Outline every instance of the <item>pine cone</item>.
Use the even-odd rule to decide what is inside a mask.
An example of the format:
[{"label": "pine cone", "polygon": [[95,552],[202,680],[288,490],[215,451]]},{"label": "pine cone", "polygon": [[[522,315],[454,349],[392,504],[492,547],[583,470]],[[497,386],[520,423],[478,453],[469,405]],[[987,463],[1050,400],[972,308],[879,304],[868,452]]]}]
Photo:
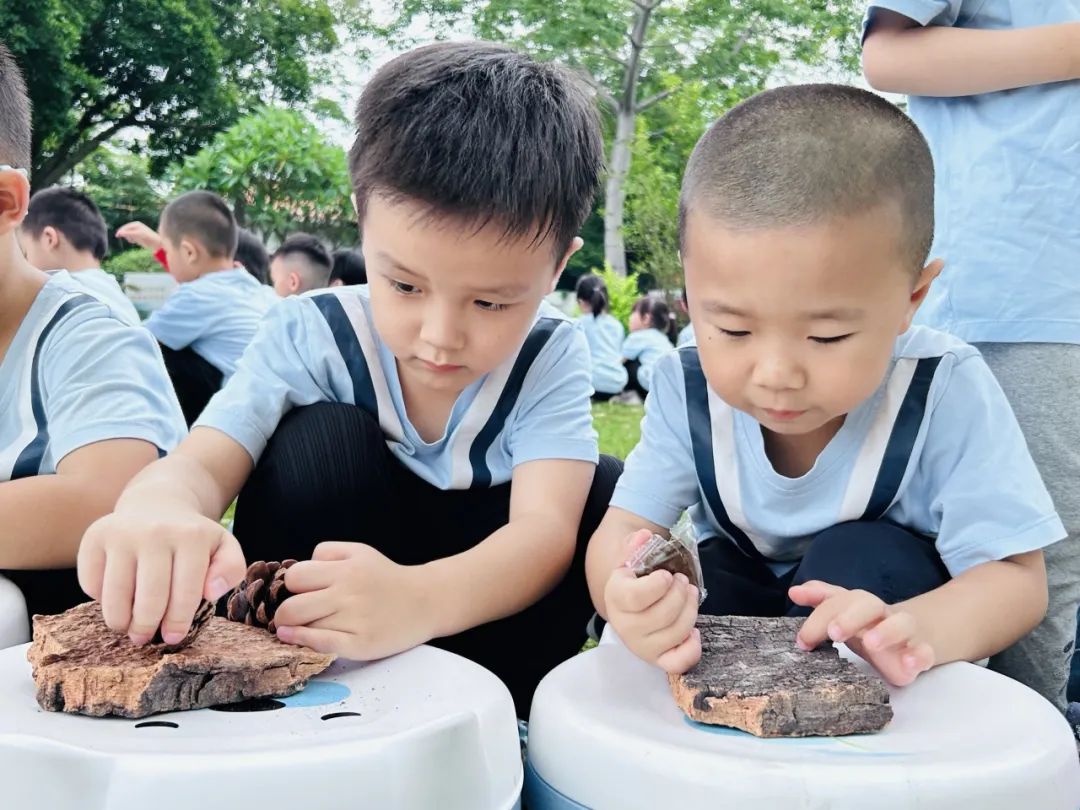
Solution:
[{"label": "pine cone", "polygon": [[178,651],[190,645],[209,620],[215,615],[216,604],[204,599],[194,615],[192,623],[185,637],[178,643],[174,645],[166,645],[162,639],[160,626],[150,642],[155,645],[162,645],[162,650],[169,653]]},{"label": "pine cone", "polygon": [[284,576],[288,568],[295,564],[296,560],[291,559],[280,562],[270,562],[258,561],[249,566],[244,581],[233,590],[228,599],[227,606],[227,619],[266,629],[272,633],[276,632],[274,617],[277,607],[287,598],[292,595],[285,586]]}]

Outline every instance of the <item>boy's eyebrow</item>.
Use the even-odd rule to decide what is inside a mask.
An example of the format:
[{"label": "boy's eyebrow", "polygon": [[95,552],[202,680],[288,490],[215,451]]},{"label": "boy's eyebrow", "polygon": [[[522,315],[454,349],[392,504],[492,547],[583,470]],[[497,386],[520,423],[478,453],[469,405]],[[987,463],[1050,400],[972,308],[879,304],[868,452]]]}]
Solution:
[{"label": "boy's eyebrow", "polygon": [[[831,309],[812,311],[804,313],[803,317],[807,320],[825,320],[846,321],[857,320],[865,314],[862,309],[847,307],[840,307]],[[703,303],[705,310],[711,314],[720,315],[729,315],[734,317],[749,318],[753,316],[744,311],[720,301],[710,300]]]},{"label": "boy's eyebrow", "polygon": [[[514,298],[524,294],[529,290],[529,285],[523,284],[515,285],[511,284],[487,288],[473,288],[472,293],[483,295],[494,295],[509,298]],[[383,251],[376,251],[376,256],[384,259],[398,271],[422,279],[426,279],[424,275],[407,267]]]}]

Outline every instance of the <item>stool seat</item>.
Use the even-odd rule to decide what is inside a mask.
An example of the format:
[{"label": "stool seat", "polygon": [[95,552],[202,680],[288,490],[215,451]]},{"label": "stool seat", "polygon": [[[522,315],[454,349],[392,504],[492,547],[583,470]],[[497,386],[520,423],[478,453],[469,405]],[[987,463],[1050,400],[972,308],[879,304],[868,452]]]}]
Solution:
[{"label": "stool seat", "polygon": [[[966,662],[943,666],[923,675],[909,687],[890,690],[895,719],[879,734],[832,738],[760,739],[736,730],[691,723],[674,703],[664,673],[636,658],[621,643],[605,644],[562,664],[542,681],[532,703],[525,799],[530,810],[578,808],[713,810],[742,807],[757,810],[953,810],[972,807],[981,810],[1076,810],[1080,804],[1080,765],[1071,729],[1053,706],[1027,687]],[[869,666],[842,648],[862,668]]]},{"label": "stool seat", "polygon": [[29,623],[26,604],[21,591],[8,579],[0,575],[0,649],[22,644],[29,640]]},{"label": "stool seat", "polygon": [[235,810],[255,800],[276,807],[344,810],[351,808],[506,810],[518,807],[523,776],[515,710],[508,690],[494,675],[469,660],[432,647],[423,646],[386,660],[369,663],[339,661],[294,697],[241,703],[242,712],[220,708],[155,715],[141,720],[94,718],[43,711],[37,706],[26,645],[0,651],[0,807],[62,810]]}]

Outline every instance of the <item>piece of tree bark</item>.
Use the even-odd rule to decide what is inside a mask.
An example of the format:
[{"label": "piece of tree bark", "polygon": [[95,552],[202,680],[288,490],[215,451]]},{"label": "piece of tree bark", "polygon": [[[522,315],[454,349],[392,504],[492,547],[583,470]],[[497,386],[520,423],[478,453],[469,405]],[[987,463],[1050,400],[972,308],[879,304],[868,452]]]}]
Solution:
[{"label": "piece of tree bark", "polygon": [[137,646],[105,625],[98,603],[88,602],[56,616],[33,616],[33,640],[27,656],[33,668],[38,703],[46,710],[99,716],[114,715],[135,719],[156,713],[209,707],[259,697],[287,696],[297,692],[333,662],[334,656],[317,653],[307,648],[283,644],[267,631],[212,616],[189,645],[172,653],[162,645]]},{"label": "piece of tree bark", "polygon": [[875,732],[883,728],[893,717],[887,688],[882,680],[857,668],[852,662],[841,658],[831,643],[809,653],[796,648],[795,637],[803,619],[720,616],[700,616],[697,623],[703,648],[701,661],[687,673],[668,677],[676,702],[691,719],[704,723],[733,727],[761,737],[832,736]]}]

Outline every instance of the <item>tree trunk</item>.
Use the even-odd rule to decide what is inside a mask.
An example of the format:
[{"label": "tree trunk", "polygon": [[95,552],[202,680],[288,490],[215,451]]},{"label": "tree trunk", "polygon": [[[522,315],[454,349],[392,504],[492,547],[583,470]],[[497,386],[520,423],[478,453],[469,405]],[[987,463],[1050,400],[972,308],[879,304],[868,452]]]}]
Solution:
[{"label": "tree trunk", "polygon": [[634,3],[636,9],[632,29],[628,35],[630,53],[625,63],[622,85],[615,101],[616,130],[608,167],[609,172],[605,192],[605,260],[620,277],[628,274],[623,229],[625,211],[625,185],[631,165],[637,111],[637,88],[641,66],[641,57],[649,24],[653,12],[664,0],[641,0]]},{"label": "tree trunk", "polygon": [[609,169],[605,194],[605,260],[619,276],[626,276],[627,269],[623,227],[625,211],[625,186],[631,163],[636,117],[634,109],[620,108],[616,114],[616,131],[609,161]]}]

